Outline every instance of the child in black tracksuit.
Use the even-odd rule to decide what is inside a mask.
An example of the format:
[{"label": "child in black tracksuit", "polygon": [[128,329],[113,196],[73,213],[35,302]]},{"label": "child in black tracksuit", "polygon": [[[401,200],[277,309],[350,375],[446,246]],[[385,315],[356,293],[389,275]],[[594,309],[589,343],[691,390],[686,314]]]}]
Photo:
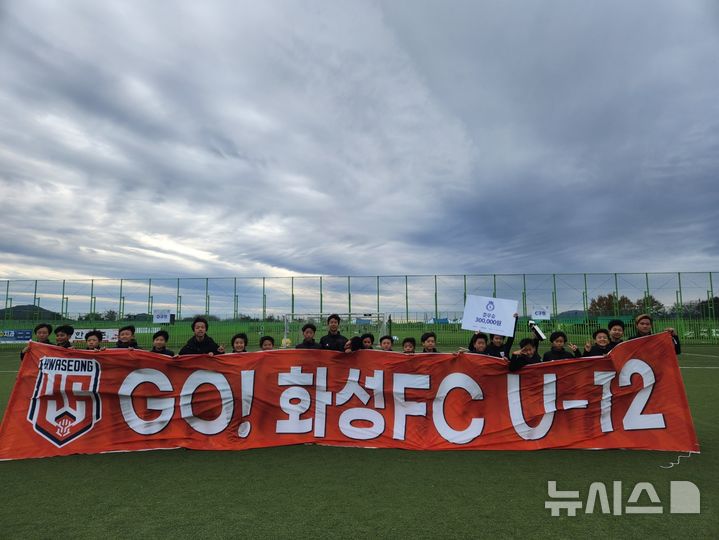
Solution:
[{"label": "child in black tracksuit", "polygon": [[567,343],[567,337],[565,333],[561,331],[555,331],[550,335],[551,349],[544,354],[542,361],[544,362],[575,357],[578,358],[582,356],[581,350],[575,345],[571,343],[567,344],[571,348],[571,352],[566,351],[564,347],[565,343]]},{"label": "child in black tracksuit", "polygon": [[593,333],[592,337],[595,344],[591,344],[588,340],[585,346],[583,356],[587,357],[594,356],[603,356],[609,353],[617,343],[612,344],[609,331],[605,329],[599,329]]}]

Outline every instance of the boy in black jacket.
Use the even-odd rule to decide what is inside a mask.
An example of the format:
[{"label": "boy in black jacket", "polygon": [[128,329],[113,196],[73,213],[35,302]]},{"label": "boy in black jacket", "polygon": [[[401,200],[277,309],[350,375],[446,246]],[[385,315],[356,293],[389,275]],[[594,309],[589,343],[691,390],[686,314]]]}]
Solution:
[{"label": "boy in black jacket", "polygon": [[322,349],[326,349],[338,351],[345,351],[345,346],[348,340],[348,339],[340,334],[339,327],[341,321],[339,315],[335,314],[331,314],[327,320],[328,330],[328,334],[322,337],[320,341],[320,345]]},{"label": "boy in black jacket", "polygon": [[509,371],[516,371],[527,365],[531,364],[540,363],[542,360],[537,352],[538,344],[538,339],[534,338],[525,338],[520,341],[520,350],[514,351],[509,361]]},{"label": "boy in black jacket", "polygon": [[169,340],[169,336],[168,332],[164,330],[161,330],[153,334],[153,346],[150,352],[152,352],[172,357],[176,355],[173,351],[166,348],[166,345]]},{"label": "boy in black jacket", "polygon": [[578,358],[583,355],[577,346],[571,343],[567,344],[571,351],[571,352],[566,351],[564,348],[565,343],[567,343],[567,337],[565,333],[561,331],[555,331],[550,335],[551,349],[545,352],[542,361],[544,362],[575,357]]},{"label": "boy in black jacket", "polygon": [[136,329],[133,325],[128,325],[121,328],[118,333],[118,340],[116,344],[116,348],[140,349],[137,342],[134,337]]},{"label": "boy in black jacket", "polygon": [[61,347],[68,348],[72,348],[72,342],[69,340],[74,333],[74,328],[69,325],[63,325],[56,328],[54,332],[56,339],[56,345]]},{"label": "boy in black jacket", "polygon": [[610,341],[609,342],[609,348],[610,350],[623,341],[625,326],[624,322],[618,319],[614,319],[609,322],[607,327]]},{"label": "boy in black jacket", "polygon": [[315,341],[314,337],[316,332],[316,326],[312,323],[307,323],[302,327],[303,337],[303,341],[296,346],[297,349],[322,349],[321,345]]},{"label": "boy in black jacket", "polygon": [[103,336],[102,332],[97,330],[93,330],[86,333],[85,336],[86,345],[86,349],[91,350],[103,350],[102,343]]},{"label": "boy in black jacket", "polygon": [[[49,340],[49,336],[52,332],[52,325],[45,323],[39,323],[34,329],[35,337],[34,341],[39,342],[37,343],[52,344]],[[22,350],[20,354],[21,361],[25,355],[28,351],[30,347],[26,346]]]},{"label": "boy in black jacket", "polygon": [[[653,320],[651,316],[647,314],[640,314],[635,319],[635,325],[636,335],[632,339],[652,335],[652,328]],[[663,331],[670,332],[674,344],[675,352],[678,356],[681,352],[681,348],[677,332],[672,328],[667,328]]]},{"label": "boy in black jacket", "polygon": [[514,324],[512,334],[506,342],[504,336],[494,334],[490,335],[490,342],[487,346],[485,351],[483,354],[499,358],[509,358],[511,349],[513,343],[516,330],[516,326],[518,319],[518,313],[514,313]]},{"label": "boy in black jacket", "polygon": [[438,352],[436,345],[436,334],[433,332],[427,332],[421,335],[420,341],[423,347],[422,352],[428,353],[429,352],[434,353]]},{"label": "boy in black jacket", "polygon": [[194,334],[182,348],[179,355],[192,354],[207,354],[211,356],[217,354],[223,354],[225,350],[224,346],[217,344],[207,333],[209,325],[208,321],[203,317],[195,317],[191,326]]},{"label": "boy in black jacket", "polygon": [[610,340],[610,332],[605,329],[599,329],[593,333],[592,337],[594,340],[593,346],[588,340],[586,344],[583,356],[587,357],[592,356],[603,356],[611,351],[613,347]]}]

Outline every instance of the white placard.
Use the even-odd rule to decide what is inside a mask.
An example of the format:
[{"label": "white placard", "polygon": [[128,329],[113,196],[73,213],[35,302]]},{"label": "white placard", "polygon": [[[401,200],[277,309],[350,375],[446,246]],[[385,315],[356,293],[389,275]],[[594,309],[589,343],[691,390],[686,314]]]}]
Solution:
[{"label": "white placard", "polygon": [[168,309],[157,309],[153,311],[153,323],[160,323],[169,324],[171,321],[171,311]]},{"label": "white placard", "polygon": [[[119,329],[111,329],[103,328],[99,329],[103,334],[103,342],[114,342],[118,340]],[[72,342],[85,340],[85,335],[93,329],[75,329],[74,333],[70,340]]]},{"label": "white placard", "polygon": [[466,299],[462,325],[463,329],[486,332],[492,334],[507,336],[513,336],[515,322],[514,315],[517,311],[518,302],[514,300],[468,295]]},{"label": "white placard", "polygon": [[549,306],[533,305],[532,307],[532,311],[530,315],[530,319],[537,320],[551,320],[551,311]]}]

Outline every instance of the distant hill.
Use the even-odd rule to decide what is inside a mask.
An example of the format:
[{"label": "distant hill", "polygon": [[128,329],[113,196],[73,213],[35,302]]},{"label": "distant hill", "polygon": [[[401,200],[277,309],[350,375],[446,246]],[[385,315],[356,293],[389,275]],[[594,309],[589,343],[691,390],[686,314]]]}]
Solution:
[{"label": "distant hill", "polygon": [[581,310],[570,310],[559,313],[556,318],[584,318],[585,316],[585,311]]},{"label": "distant hill", "polygon": [[20,305],[5,309],[0,309],[0,320],[6,319],[19,320],[35,320],[37,312],[37,318],[41,321],[48,321],[61,320],[62,318],[61,314],[41,307],[38,307],[31,305]]}]

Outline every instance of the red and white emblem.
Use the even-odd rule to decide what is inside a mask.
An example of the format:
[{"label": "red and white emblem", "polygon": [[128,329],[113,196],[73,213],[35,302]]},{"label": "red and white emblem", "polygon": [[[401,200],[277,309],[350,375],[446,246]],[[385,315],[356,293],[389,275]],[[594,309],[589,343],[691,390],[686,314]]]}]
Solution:
[{"label": "red and white emblem", "polygon": [[101,371],[99,362],[94,359],[43,357],[39,363],[39,371],[28,413],[28,418],[36,432],[57,446],[61,447],[88,432],[101,417],[101,400],[98,391]]}]

